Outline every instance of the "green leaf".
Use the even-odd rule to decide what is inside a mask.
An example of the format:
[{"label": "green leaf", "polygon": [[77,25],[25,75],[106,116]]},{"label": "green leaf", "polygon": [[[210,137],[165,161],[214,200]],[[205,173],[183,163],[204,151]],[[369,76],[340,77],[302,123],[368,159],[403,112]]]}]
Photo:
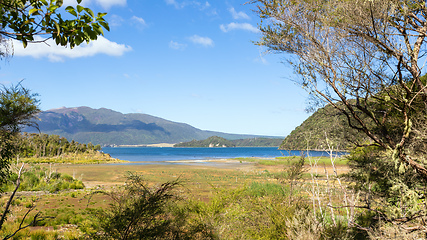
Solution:
[{"label": "green leaf", "polygon": [[61,44],[62,46],[66,46],[68,41],[67,42],[67,38],[63,36],[61,38]]},{"label": "green leaf", "polygon": [[39,9],[35,8],[31,9],[30,9],[28,13],[29,17],[30,16],[34,14],[34,15],[38,15],[38,13]]},{"label": "green leaf", "polygon": [[110,31],[110,30],[109,26],[107,22],[100,21],[99,24],[103,27],[108,31]]},{"label": "green leaf", "polygon": [[31,18],[27,20],[22,24],[25,25],[26,25],[30,23],[35,22],[34,19],[35,18]]},{"label": "green leaf", "polygon": [[57,6],[60,7],[63,5],[63,0],[57,0],[56,3]]},{"label": "green leaf", "polygon": [[54,23],[57,33],[55,34],[59,35],[60,33],[60,26],[59,25],[55,20]]},{"label": "green leaf", "polygon": [[55,12],[56,10],[57,8],[58,10],[58,6],[54,5],[52,5],[47,8],[48,12]]},{"label": "green leaf", "polygon": [[78,13],[81,13],[84,9],[85,8],[79,5],[77,5],[77,9]]},{"label": "green leaf", "polygon": [[95,31],[91,30],[88,30],[88,34],[91,40],[96,40],[98,36],[98,35]]},{"label": "green leaf", "polygon": [[83,0],[77,0],[77,2],[79,5],[82,1]]},{"label": "green leaf", "polygon": [[88,8],[84,8],[84,9],[93,19],[94,15],[94,14],[92,10]]},{"label": "green leaf", "polygon": [[102,27],[97,24],[94,24],[93,27],[97,34],[100,35],[104,35]]},{"label": "green leaf", "polygon": [[80,36],[76,36],[75,40],[75,44],[78,46],[79,45],[83,42],[83,38]]},{"label": "green leaf", "polygon": [[75,10],[72,6],[69,6],[65,8],[66,12],[67,10],[68,12],[76,17],[78,16]]}]

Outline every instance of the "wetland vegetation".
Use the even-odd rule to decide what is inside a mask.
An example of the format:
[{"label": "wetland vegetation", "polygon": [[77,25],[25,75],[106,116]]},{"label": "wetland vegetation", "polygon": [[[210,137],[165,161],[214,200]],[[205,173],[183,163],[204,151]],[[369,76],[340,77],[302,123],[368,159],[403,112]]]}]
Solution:
[{"label": "wetland vegetation", "polygon": [[[96,238],[96,233],[105,232],[107,224],[99,221],[100,209],[108,209],[118,196],[129,196],[122,193],[130,190],[125,187],[130,185],[127,172],[132,171],[133,176],[138,176],[138,182],[143,183],[146,190],[154,192],[161,188],[164,183],[180,183],[168,189],[169,198],[165,199],[158,216],[170,222],[167,228],[170,234],[178,234],[183,239],[258,239],[264,237],[268,239],[289,239],[286,224],[291,224],[297,211],[302,211],[311,205],[310,195],[306,191],[312,188],[310,182],[312,171],[302,172],[301,178],[293,179],[288,173],[290,168],[299,158],[292,157],[276,159],[232,159],[228,167],[169,165],[122,166],[62,164],[42,164],[28,165],[29,170],[38,169],[39,182],[45,182],[44,175],[40,172],[49,172],[49,167],[58,175],[84,183],[86,188],[78,190],[66,188],[36,194],[21,193],[15,199],[11,210],[14,216],[23,216],[28,209],[34,208],[29,219],[40,211],[44,219],[34,226],[20,231],[17,237],[25,239],[87,239]],[[22,219],[18,217],[11,217],[3,229],[4,234],[16,229]],[[320,179],[322,188],[326,188],[323,167],[318,167],[314,176]],[[176,239],[168,235],[164,235],[164,239]],[[291,192],[290,181],[293,181],[293,187]],[[43,190],[37,187],[33,190]],[[271,161],[278,161],[270,165]],[[31,223],[28,219],[24,223]],[[328,163],[328,168],[333,167]]]},{"label": "wetland vegetation", "polygon": [[[8,192],[1,197],[3,209],[0,221],[0,234],[5,239],[425,239],[427,235],[427,123],[427,79],[424,68],[426,52],[427,9],[425,0],[318,1],[296,0],[289,1],[253,0],[260,21],[258,29],[262,37],[257,43],[272,52],[293,55],[287,61],[293,68],[297,82],[309,92],[312,111],[326,105],[333,120],[307,121],[304,127],[321,135],[312,140],[305,134],[298,134],[287,143],[303,148],[350,149],[350,154],[343,160],[332,157],[326,161],[320,158],[306,157],[279,159],[235,159],[217,167],[198,165],[149,165],[131,166],[76,164],[108,162],[108,156],[98,160],[97,147],[70,142],[57,136],[37,135],[21,135],[22,127],[35,127],[39,112],[37,96],[21,86],[3,87],[0,94],[0,181],[2,190]],[[29,1],[0,1],[2,28],[0,32],[1,58],[7,57],[12,52],[7,42],[14,39],[26,46],[28,42],[43,42],[52,37],[58,45],[74,47],[97,38],[110,28],[103,18],[105,13],[94,15],[93,11],[78,4],[63,9],[72,15],[69,19],[62,18],[59,10],[64,1],[33,0]],[[66,116],[54,113],[53,124],[67,122],[64,134],[88,129],[91,134],[80,133],[93,139],[110,141],[104,133],[123,129],[129,135],[121,135],[122,144],[134,141],[133,136],[142,136],[141,131],[157,132],[156,139],[193,139],[194,133],[207,134],[187,126],[185,131],[170,133],[165,126],[170,124],[159,119],[159,125],[134,119],[108,124],[95,124],[76,110],[93,112],[87,108],[58,110],[69,112]],[[336,129],[350,127],[348,134]],[[111,111],[103,109],[90,117]],[[330,128],[319,127],[318,123],[329,124]],[[37,34],[47,37],[39,40]]]}]

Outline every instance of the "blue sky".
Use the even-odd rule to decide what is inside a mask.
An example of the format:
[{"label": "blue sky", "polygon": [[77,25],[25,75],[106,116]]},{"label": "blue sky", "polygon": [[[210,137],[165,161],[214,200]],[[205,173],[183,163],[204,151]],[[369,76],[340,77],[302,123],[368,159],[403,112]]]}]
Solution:
[{"label": "blue sky", "polygon": [[[283,63],[285,55],[264,54],[266,50],[254,44],[261,36],[257,29],[259,20],[253,10],[254,6],[249,4],[245,5],[246,0],[212,0],[208,1],[188,0],[83,0],[82,4],[97,12],[108,12],[106,18],[110,25],[111,30],[94,42],[77,47],[72,50],[50,44],[31,44],[24,50],[19,42],[14,42],[14,56],[0,63],[0,82],[7,85],[17,83],[22,80],[24,86],[39,94],[42,110],[64,107],[88,106],[94,108],[107,108],[124,113],[145,113],[177,122],[184,122],[200,129],[232,133],[283,136],[288,134],[309,116],[305,111],[307,94],[293,82],[292,69]],[[71,0],[65,0],[64,4],[76,4]]]}]

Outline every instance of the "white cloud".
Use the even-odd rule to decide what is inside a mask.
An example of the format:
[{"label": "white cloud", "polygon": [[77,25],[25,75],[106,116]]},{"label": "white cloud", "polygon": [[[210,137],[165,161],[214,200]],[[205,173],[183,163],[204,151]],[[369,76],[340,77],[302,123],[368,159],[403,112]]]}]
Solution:
[{"label": "white cloud", "polygon": [[147,25],[144,19],[136,16],[133,16],[131,19],[133,22],[137,24],[139,28],[143,28],[147,26]]},{"label": "white cloud", "polygon": [[[111,8],[111,7],[116,5],[119,6],[126,6],[127,2],[127,0],[83,0],[81,4],[83,6],[87,6],[91,4],[96,4],[101,6],[102,8],[107,9]],[[75,6],[77,5],[77,1],[75,0],[65,0],[63,1],[65,6],[72,5],[70,6]]]},{"label": "white cloud", "polygon": [[[65,58],[75,58],[88,57],[100,54],[105,54],[111,56],[122,56],[124,53],[132,50],[132,48],[123,44],[112,42],[105,38],[100,35],[97,40],[92,41],[88,44],[84,43],[72,49],[68,47],[64,47],[56,45],[52,39],[47,40],[46,43],[31,43],[24,49],[21,42],[14,41],[14,56],[28,56],[36,58],[42,58],[46,57],[53,62],[64,61]],[[41,38],[37,38],[34,40],[42,40]]]},{"label": "white cloud", "polygon": [[133,21],[137,22],[142,25],[146,25],[146,23],[144,19],[136,16],[133,16],[132,19]]},{"label": "white cloud", "polygon": [[198,1],[192,0],[193,1],[188,0],[180,1],[180,2],[176,0],[165,0],[166,4],[168,5],[172,5],[177,9],[181,9],[187,6],[191,6],[198,7],[200,11],[201,10],[204,10],[210,7],[211,6],[209,2],[207,1],[204,3]]},{"label": "white cloud", "polygon": [[178,50],[184,50],[187,46],[186,44],[182,44],[177,42],[171,41],[170,40],[169,46],[171,49]]},{"label": "white cloud", "polygon": [[210,7],[211,6],[208,1],[207,1],[203,4],[204,3],[194,2],[195,5],[199,6],[199,8],[200,10],[204,10]]},{"label": "white cloud", "polygon": [[208,37],[203,37],[196,35],[192,35],[194,36],[189,37],[190,41],[196,44],[198,44],[207,47],[213,47],[214,45],[214,44],[213,40]]},{"label": "white cloud", "polygon": [[240,12],[236,12],[236,10],[232,7],[228,9],[234,19],[250,19],[250,17],[245,13],[241,11]]},{"label": "white cloud", "polygon": [[260,32],[259,31],[259,29],[258,29],[252,25],[248,23],[237,23],[233,22],[226,25],[222,24],[220,25],[220,29],[224,32],[228,32],[234,30],[243,30],[250,31],[256,33]]},{"label": "white cloud", "polygon": [[260,53],[260,56],[259,57],[254,59],[254,62],[260,63],[264,65],[269,65],[269,63]]},{"label": "white cloud", "polygon": [[108,20],[109,25],[112,26],[121,26],[124,21],[124,20],[121,16],[113,14]]},{"label": "white cloud", "polygon": [[127,3],[126,0],[95,0],[96,3],[101,6],[105,9],[109,9],[111,7],[115,5],[120,6],[126,6]]},{"label": "white cloud", "polygon": [[179,9],[184,7],[185,5],[185,3],[178,3],[177,1],[173,0],[165,0],[165,1],[167,5],[171,5],[175,6],[175,8]]},{"label": "white cloud", "polygon": [[[76,6],[77,5],[77,1],[75,0],[64,0],[63,3],[64,6]],[[86,2],[85,0],[84,2]]]}]

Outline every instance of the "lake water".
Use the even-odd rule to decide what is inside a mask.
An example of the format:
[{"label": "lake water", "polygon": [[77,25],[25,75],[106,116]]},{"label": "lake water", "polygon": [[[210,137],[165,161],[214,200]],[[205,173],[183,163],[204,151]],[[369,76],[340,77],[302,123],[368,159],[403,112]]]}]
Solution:
[{"label": "lake water", "polygon": [[[283,156],[298,156],[307,152],[279,150],[275,147],[247,147],[225,148],[192,148],[152,147],[135,147],[131,148],[119,147],[116,148],[112,147],[106,147],[102,149],[102,151],[109,154],[114,158],[130,161],[131,163],[144,162],[144,164],[169,164],[174,161],[187,160],[202,160],[223,159],[243,157],[273,158]],[[329,156],[328,152],[318,151],[309,151],[308,154],[313,157],[322,156]],[[337,153],[341,155],[345,153]]]}]

